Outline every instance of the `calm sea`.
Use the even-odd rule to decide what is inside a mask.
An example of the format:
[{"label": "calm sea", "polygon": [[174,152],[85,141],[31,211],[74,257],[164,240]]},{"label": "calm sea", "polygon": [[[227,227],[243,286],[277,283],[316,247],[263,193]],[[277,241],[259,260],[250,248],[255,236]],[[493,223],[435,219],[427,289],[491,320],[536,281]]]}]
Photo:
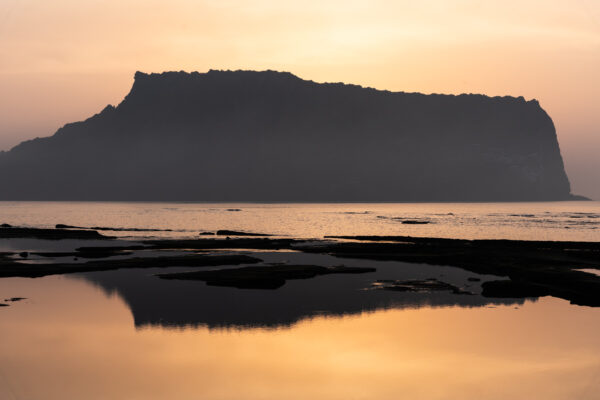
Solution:
[{"label": "calm sea", "polygon": [[[95,227],[171,229],[175,232],[106,232],[118,236],[163,236],[196,237],[199,232],[223,229],[247,231],[303,238],[320,238],[326,235],[399,235],[456,238],[492,238],[538,240],[600,241],[600,202],[581,202],[499,203],[415,203],[278,204],[134,203],[106,202],[0,202],[0,222],[18,226],[53,227],[57,224]],[[417,221],[425,224],[406,224],[405,221]]]},{"label": "calm sea", "polygon": [[[386,261],[339,259],[322,254],[259,252],[247,252],[269,263],[372,266],[378,271],[366,274],[332,275],[289,281],[278,290],[257,290],[210,286],[198,281],[161,280],[154,275],[166,269],[132,269],[30,278],[0,278],[0,300],[9,306],[0,307],[0,399],[62,400],[67,399],[220,399],[328,399],[463,399],[592,400],[600,398],[600,309],[573,305],[552,297],[525,299],[492,299],[481,296],[481,283],[498,277],[476,274],[453,267]],[[226,229],[317,239],[327,235],[404,235],[461,238],[492,238],[600,241],[600,202],[444,204],[245,204],[0,202],[0,222],[18,226],[51,227],[58,223],[87,227],[170,229],[174,232],[105,231],[129,239],[145,236],[196,237],[199,232]],[[475,295],[457,295],[449,292],[417,293],[368,290],[377,279],[424,279],[432,277],[467,289]],[[1,240],[0,251],[41,247],[69,241]],[[8,301],[12,297],[25,297],[19,301]],[[187,268],[170,268],[170,273]],[[405,224],[407,220],[426,224]]]}]

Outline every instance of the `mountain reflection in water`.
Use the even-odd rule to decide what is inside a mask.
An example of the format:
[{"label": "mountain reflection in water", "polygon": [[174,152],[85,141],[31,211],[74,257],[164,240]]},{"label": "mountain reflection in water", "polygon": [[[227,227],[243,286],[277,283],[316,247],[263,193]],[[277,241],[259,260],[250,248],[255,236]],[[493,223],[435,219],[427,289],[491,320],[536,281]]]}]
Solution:
[{"label": "mountain reflection in water", "polygon": [[[107,399],[236,399],[345,400],[350,398],[391,400],[400,398],[434,400],[457,398],[469,400],[539,399],[550,400],[597,400],[600,365],[600,308],[574,306],[563,300],[547,297],[534,302],[526,299],[521,306],[503,305],[480,307],[430,307],[422,297],[421,308],[391,309],[333,318],[320,316],[299,321],[287,329],[211,329],[202,326],[167,329],[157,325],[134,328],[130,310],[118,294],[109,295],[87,281],[105,275],[107,287],[122,280],[108,271],[82,279],[59,275],[40,278],[7,278],[0,280],[0,293],[7,297],[28,297],[0,310],[0,398],[57,400],[70,399],[102,400]],[[147,308],[168,304],[169,312],[174,303],[168,303],[168,291],[152,292],[156,288],[145,284],[151,281],[177,289],[189,285],[184,294],[214,290],[224,294],[213,298],[209,308],[225,304],[226,294],[247,292],[262,296],[265,292],[208,287],[202,282],[185,282],[163,281],[140,270],[140,279],[131,279],[131,287],[137,280],[141,299],[155,299]],[[326,276],[307,281],[294,281],[271,293],[283,294],[297,283],[315,283],[335,276]],[[474,296],[455,296],[455,302],[472,301]],[[392,298],[404,299],[403,293],[386,293]],[[332,298],[338,293],[315,289]],[[152,316],[160,319],[162,309],[157,309]],[[200,313],[186,323],[202,320]],[[448,272],[446,278],[459,279]],[[179,305],[186,304],[184,295]]]},{"label": "mountain reflection in water", "polygon": [[[153,326],[171,327],[204,326],[211,328],[240,328],[289,326],[303,319],[318,315],[337,316],[394,308],[416,308],[426,306],[456,306],[473,307],[491,304],[522,304],[524,299],[491,299],[480,296],[480,282],[470,282],[467,278],[476,276],[484,280],[498,277],[478,275],[456,268],[404,263],[346,259],[342,260],[326,255],[313,254],[268,252],[250,254],[267,262],[279,262],[283,259],[293,263],[307,263],[319,265],[336,265],[376,267],[377,271],[373,273],[357,274],[340,274],[314,277],[310,279],[288,280],[284,286],[275,290],[243,289],[206,285],[203,281],[164,280],[154,276],[165,269],[137,270],[133,269],[70,275],[90,282],[100,287],[107,293],[117,293],[131,309],[136,327]],[[380,279],[395,279],[402,280],[435,278],[472,291],[474,295],[459,295],[446,291],[434,291],[425,293],[372,290],[372,283]],[[191,268],[169,268],[168,272],[195,270]]]}]

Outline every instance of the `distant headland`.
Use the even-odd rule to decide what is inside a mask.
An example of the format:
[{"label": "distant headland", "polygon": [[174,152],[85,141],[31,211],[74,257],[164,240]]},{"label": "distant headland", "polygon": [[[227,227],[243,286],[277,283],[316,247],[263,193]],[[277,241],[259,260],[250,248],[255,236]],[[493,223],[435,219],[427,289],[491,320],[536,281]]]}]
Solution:
[{"label": "distant headland", "polygon": [[158,74],[136,73],[132,90],[117,107],[109,106],[87,120],[65,125],[52,136],[23,142],[7,152],[0,152],[0,200],[144,200],[167,201],[416,201],[544,201],[584,199],[571,194],[553,122],[536,100],[527,101],[521,97],[492,97],[471,94],[447,95],[392,92],[339,83],[318,83],[301,79],[289,73],[272,71],[211,71],[206,73],[166,72]]}]

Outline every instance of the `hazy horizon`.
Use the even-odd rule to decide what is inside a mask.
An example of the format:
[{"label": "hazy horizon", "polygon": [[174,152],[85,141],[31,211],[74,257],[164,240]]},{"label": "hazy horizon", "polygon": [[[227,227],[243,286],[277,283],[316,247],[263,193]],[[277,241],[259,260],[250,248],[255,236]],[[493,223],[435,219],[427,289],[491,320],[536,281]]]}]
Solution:
[{"label": "hazy horizon", "polygon": [[319,82],[342,82],[394,91],[459,94],[464,93],[522,96],[529,100],[535,98],[553,119],[573,193],[600,199],[600,161],[597,156],[600,149],[599,117],[595,99],[600,89],[600,5],[589,2],[506,1],[502,5],[464,1],[449,5],[439,0],[422,3],[377,1],[368,3],[335,1],[324,4],[309,1],[293,5],[264,0],[249,4],[239,1],[175,1],[168,4],[159,1],[81,2],[62,0],[54,2],[6,0],[0,6],[0,86],[7,95],[0,99],[0,150],[7,150],[24,140],[51,135],[64,124],[88,118],[109,104],[117,105],[130,89],[135,71],[158,72],[171,70],[204,71],[211,69],[243,69],[288,71],[302,78]]}]

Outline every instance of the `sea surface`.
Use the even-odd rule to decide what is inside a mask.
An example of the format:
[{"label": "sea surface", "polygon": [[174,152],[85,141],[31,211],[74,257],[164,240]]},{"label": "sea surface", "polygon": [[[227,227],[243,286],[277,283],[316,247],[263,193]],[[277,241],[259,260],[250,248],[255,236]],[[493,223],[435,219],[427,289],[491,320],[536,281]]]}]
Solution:
[{"label": "sea surface", "polygon": [[[369,399],[508,399],[591,400],[600,399],[600,309],[573,305],[559,298],[495,299],[481,297],[481,283],[498,277],[471,273],[455,267],[384,261],[340,259],[327,255],[296,252],[244,251],[267,262],[376,267],[376,273],[320,276],[313,279],[289,281],[276,291],[208,286],[200,281],[161,280],[155,276],[166,269],[133,269],[48,276],[41,278],[0,278],[0,287],[0,315],[0,399],[52,400],[57,399]],[[387,204],[257,204],[25,202],[0,202],[0,222],[17,226],[50,227],[60,223],[75,226],[173,230],[169,231],[101,231],[131,242],[145,237],[197,237],[200,232],[226,229],[311,239],[332,235],[396,235],[463,238],[600,241],[600,202]],[[373,290],[371,283],[380,279],[422,279],[436,278],[475,293],[469,296],[446,292],[414,293]],[[49,250],[67,251],[81,245],[80,241],[0,240],[0,251]],[[168,268],[168,272],[186,271],[190,268]],[[404,224],[406,220],[428,222],[424,224]]]},{"label": "sea surface", "polygon": [[[241,204],[105,202],[0,202],[0,222],[17,226],[50,227],[60,224],[88,227],[102,227],[152,229],[170,229],[174,232],[149,232],[115,231],[106,233],[117,236],[158,236],[197,237],[199,232],[224,229],[263,233],[302,238],[321,238],[326,235],[396,235],[474,239],[499,239],[590,241],[600,241],[600,201],[577,201],[570,202],[508,203],[358,203],[336,204]],[[425,224],[406,224],[405,221],[417,221]]]}]

